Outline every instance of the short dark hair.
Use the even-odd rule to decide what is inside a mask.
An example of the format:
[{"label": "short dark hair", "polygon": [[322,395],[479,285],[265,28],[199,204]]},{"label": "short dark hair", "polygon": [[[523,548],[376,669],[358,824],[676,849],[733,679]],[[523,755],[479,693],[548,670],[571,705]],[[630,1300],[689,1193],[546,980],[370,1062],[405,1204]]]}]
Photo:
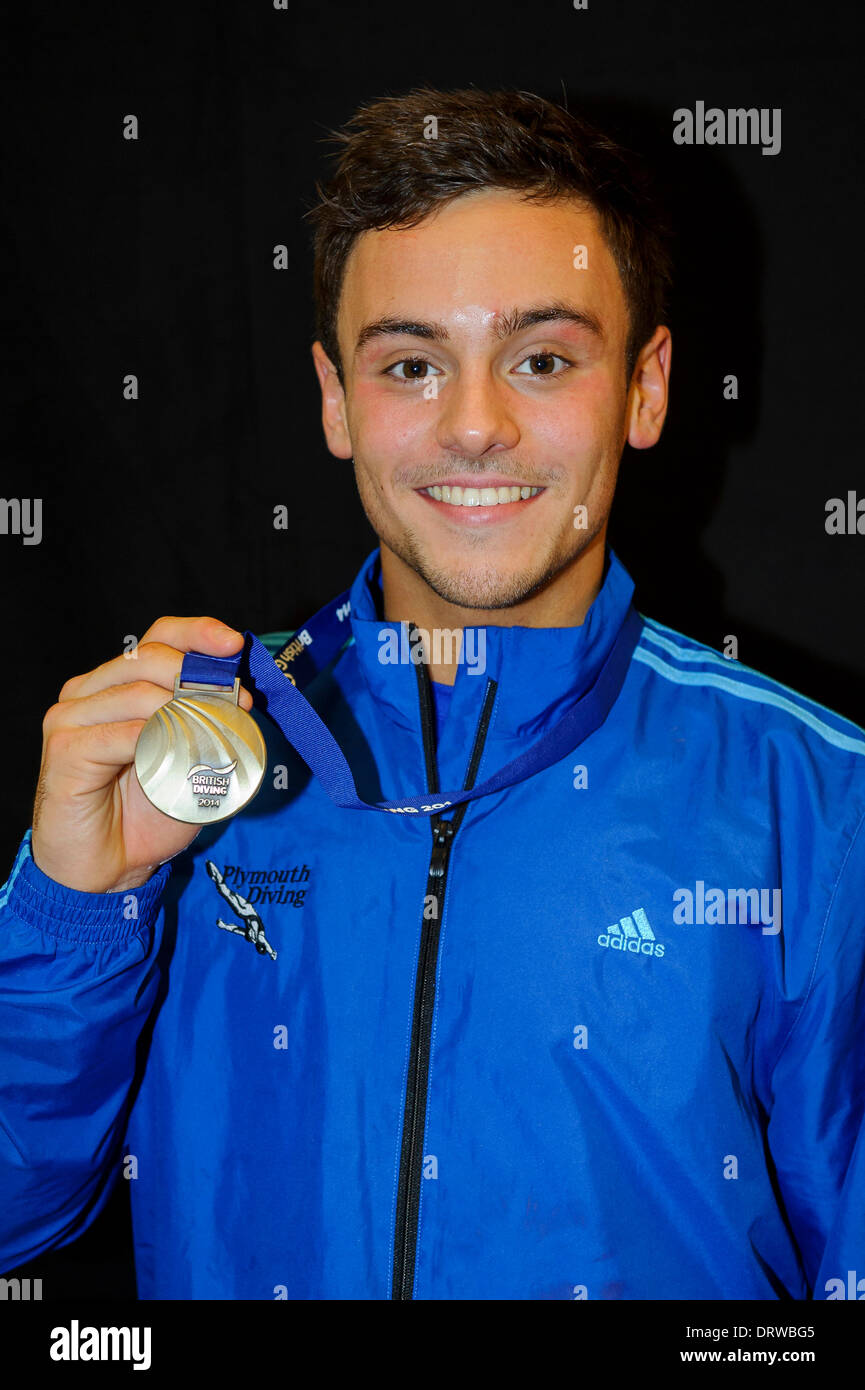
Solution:
[{"label": "short dark hair", "polygon": [[[640,349],[664,319],[671,274],[668,225],[648,172],[640,158],[585,119],[533,93],[508,90],[485,91],[470,89],[443,92],[425,85],[401,96],[390,96],[362,105],[344,127],[327,137],[340,148],[334,173],[327,183],[314,185],[320,202],[306,213],[314,227],[314,289],[317,335],[343,381],[336,325],[345,267],[354,241],[365,230],[414,227],[437,207],[471,190],[509,188],[541,202],[572,196],[595,209],[622,282],[629,315],[626,367],[629,380]],[[433,115],[437,121],[436,138],[424,138],[425,123]]]}]

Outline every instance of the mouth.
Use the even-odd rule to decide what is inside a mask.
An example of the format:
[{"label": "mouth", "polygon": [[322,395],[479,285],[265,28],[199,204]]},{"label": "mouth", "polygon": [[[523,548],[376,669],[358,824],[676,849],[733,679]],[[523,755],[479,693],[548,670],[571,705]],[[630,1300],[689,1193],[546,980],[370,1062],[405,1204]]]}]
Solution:
[{"label": "mouth", "polygon": [[485,478],[483,486],[477,486],[470,476],[459,480],[452,478],[446,483],[432,485],[416,490],[418,496],[452,522],[472,527],[483,526],[494,522],[503,523],[519,515],[534,503],[546,488],[522,484],[502,476]]},{"label": "mouth", "polygon": [[543,488],[515,485],[476,487],[444,484],[440,486],[436,485],[419,490],[434,500],[456,507],[492,507],[530,500],[544,490]]}]

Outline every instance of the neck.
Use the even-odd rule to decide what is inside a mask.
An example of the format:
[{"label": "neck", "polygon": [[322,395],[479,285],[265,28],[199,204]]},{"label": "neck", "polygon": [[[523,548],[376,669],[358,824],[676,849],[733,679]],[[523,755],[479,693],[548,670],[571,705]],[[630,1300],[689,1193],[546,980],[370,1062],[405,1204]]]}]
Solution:
[{"label": "neck", "polygon": [[[602,586],[606,527],[584,549],[540,591],[521,602],[504,609],[479,609],[465,608],[442,599],[419,574],[403,561],[382,540],[380,544],[384,617],[387,622],[411,622],[430,633],[436,629],[458,629],[481,626],[565,627],[582,625],[591,604]],[[458,661],[436,662],[429,660],[429,674],[435,682],[454,684]]]}]

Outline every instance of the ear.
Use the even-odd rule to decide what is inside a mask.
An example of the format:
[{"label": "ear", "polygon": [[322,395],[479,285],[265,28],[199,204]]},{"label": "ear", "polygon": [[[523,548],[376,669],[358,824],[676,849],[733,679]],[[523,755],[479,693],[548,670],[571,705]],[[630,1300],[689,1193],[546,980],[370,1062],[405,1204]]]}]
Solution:
[{"label": "ear", "polygon": [[334,366],[319,340],[312,344],[312,353],[322,395],[322,422],[328,449],[335,456],[342,459],[351,459],[353,452],[346,415],[344,391]]},{"label": "ear", "polygon": [[627,441],[635,450],[653,446],[660,437],[667,411],[672,347],[670,329],[658,325],[652,337],[641,350],[632,375],[627,412]]}]

